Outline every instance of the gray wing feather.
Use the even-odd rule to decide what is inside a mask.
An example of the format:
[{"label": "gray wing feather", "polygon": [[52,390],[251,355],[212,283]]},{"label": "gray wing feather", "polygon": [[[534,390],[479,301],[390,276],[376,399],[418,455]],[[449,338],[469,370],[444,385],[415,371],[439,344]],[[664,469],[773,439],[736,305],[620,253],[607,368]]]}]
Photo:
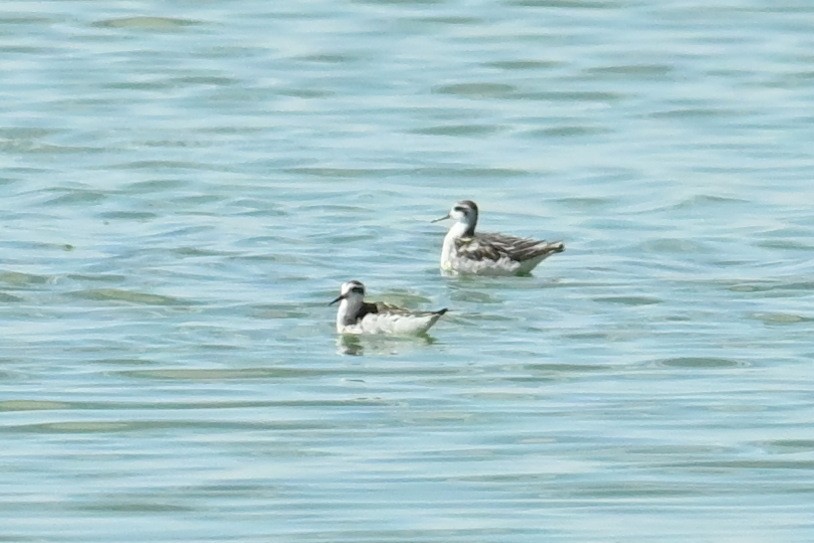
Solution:
[{"label": "gray wing feather", "polygon": [[460,254],[475,259],[482,260],[486,259],[496,261],[504,257],[519,261],[523,261],[540,256],[563,251],[564,247],[563,242],[549,242],[527,238],[522,238],[493,233],[479,234],[473,237],[465,237],[455,240],[456,248]]},{"label": "gray wing feather", "polygon": [[390,304],[383,302],[377,302],[369,304],[376,307],[374,311],[368,311],[371,313],[387,313],[401,315],[407,315],[422,316],[438,314],[438,315],[442,315],[447,312],[447,308],[435,311],[413,311]]}]

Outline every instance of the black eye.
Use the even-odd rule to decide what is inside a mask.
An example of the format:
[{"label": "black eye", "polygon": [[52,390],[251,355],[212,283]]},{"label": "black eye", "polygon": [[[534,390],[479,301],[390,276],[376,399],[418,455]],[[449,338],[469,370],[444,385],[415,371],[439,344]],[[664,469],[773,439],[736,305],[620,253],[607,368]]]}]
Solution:
[{"label": "black eye", "polygon": [[465,212],[465,208],[464,208],[460,206],[456,206],[452,209],[455,211],[460,212]]},{"label": "black eye", "polygon": [[364,289],[361,287],[357,287],[359,286],[351,288],[351,291],[354,292],[362,294],[364,293]]}]

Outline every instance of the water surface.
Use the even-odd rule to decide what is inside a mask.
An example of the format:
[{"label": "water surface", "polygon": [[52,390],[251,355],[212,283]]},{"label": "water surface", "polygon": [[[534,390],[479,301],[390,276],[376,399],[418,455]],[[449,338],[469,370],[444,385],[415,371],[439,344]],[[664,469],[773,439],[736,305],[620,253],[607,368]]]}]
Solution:
[{"label": "water surface", "polygon": [[[154,541],[440,542],[639,541],[810,541],[814,535],[814,406],[811,401],[814,198],[811,170],[814,5],[799,1],[669,2],[517,0],[486,2],[426,0],[267,3],[242,0],[227,4],[176,1],[162,3],[10,2],[1,9],[0,176],[2,215],[0,386],[3,486],[0,502],[0,540],[65,542]],[[464,197],[480,203],[483,229],[564,240],[568,249],[525,278],[441,278],[436,267],[444,228],[428,223]],[[336,338],[330,302],[342,280],[364,280],[372,297],[415,308],[451,308],[427,340]]]}]

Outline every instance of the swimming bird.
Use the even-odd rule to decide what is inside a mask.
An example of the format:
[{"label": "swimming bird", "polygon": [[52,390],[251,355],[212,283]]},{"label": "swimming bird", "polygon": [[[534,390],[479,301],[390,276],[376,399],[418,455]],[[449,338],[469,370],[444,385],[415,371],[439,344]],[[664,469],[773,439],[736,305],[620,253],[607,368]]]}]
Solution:
[{"label": "swimming bird", "polygon": [[450,228],[444,239],[441,255],[440,265],[443,272],[451,274],[495,275],[526,275],[543,260],[552,254],[562,252],[565,248],[563,242],[549,242],[494,233],[475,233],[478,217],[478,206],[472,200],[463,200],[456,203],[447,215],[431,222],[436,222],[450,218],[456,221]]},{"label": "swimming bird", "polygon": [[447,311],[447,307],[437,311],[417,312],[411,311],[381,302],[374,303],[364,302],[365,288],[361,282],[353,280],[341,284],[340,295],[328,304],[331,305],[340,301],[336,319],[336,328],[338,333],[347,334],[381,334],[414,335],[425,334]]}]

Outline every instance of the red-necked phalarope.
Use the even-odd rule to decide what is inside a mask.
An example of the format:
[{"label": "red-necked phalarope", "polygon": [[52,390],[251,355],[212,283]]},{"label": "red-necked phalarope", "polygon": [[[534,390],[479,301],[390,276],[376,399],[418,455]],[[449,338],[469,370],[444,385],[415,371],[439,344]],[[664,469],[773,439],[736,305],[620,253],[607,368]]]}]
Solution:
[{"label": "red-necked phalarope", "polygon": [[338,333],[347,334],[385,334],[414,335],[423,334],[437,322],[439,318],[447,312],[447,308],[436,311],[426,312],[414,312],[380,302],[372,303],[364,302],[365,288],[361,282],[353,280],[341,284],[340,295],[328,305],[340,302],[336,319],[336,328]]},{"label": "red-necked phalarope", "polygon": [[495,275],[520,275],[527,274],[543,260],[552,254],[562,252],[565,248],[563,242],[549,242],[494,233],[475,233],[478,217],[478,208],[474,201],[464,200],[455,204],[447,215],[431,222],[435,222],[451,218],[456,221],[450,228],[444,239],[440,262],[442,272],[454,274]]}]

